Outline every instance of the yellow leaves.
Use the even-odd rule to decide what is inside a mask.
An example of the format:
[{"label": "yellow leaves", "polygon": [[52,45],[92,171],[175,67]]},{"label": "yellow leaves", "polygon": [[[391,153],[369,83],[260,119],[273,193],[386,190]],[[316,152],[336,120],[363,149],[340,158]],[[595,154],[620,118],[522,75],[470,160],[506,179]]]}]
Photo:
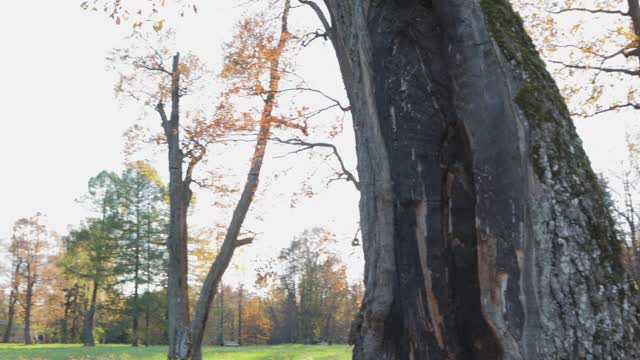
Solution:
[{"label": "yellow leaves", "polygon": [[139,160],[134,162],[134,163],[130,165],[133,169],[137,170],[140,174],[148,179],[153,182],[155,186],[159,187],[163,187],[162,179],[156,169],[148,163],[144,161]]},{"label": "yellow leaves", "polygon": [[596,104],[598,102],[602,96],[604,91],[604,87],[602,86],[595,86],[593,90],[591,95],[587,101],[587,103],[591,104],[592,105]]},{"label": "yellow leaves", "polygon": [[179,67],[180,74],[183,76],[187,76],[191,75],[191,67],[188,65],[184,63],[180,63],[178,67]]},{"label": "yellow leaves", "polygon": [[622,36],[626,39],[631,42],[637,42],[638,38],[638,36],[628,27],[622,26],[618,26],[615,32],[616,32],[617,35]]},{"label": "yellow leaves", "polygon": [[159,20],[161,21],[156,22],[153,26],[154,31],[158,32],[162,30],[163,26],[164,20]]},{"label": "yellow leaves", "polygon": [[582,27],[582,23],[579,23],[573,26],[572,27],[570,31],[573,34],[577,33],[580,28]]},{"label": "yellow leaves", "polygon": [[579,49],[584,53],[587,54],[591,54],[595,51],[594,50],[592,46],[587,46],[589,47]]},{"label": "yellow leaves", "polygon": [[263,301],[258,298],[251,298],[244,306],[242,316],[244,327],[243,325],[242,333],[243,343],[256,345],[265,344],[269,338],[272,327],[271,321],[267,314]]}]

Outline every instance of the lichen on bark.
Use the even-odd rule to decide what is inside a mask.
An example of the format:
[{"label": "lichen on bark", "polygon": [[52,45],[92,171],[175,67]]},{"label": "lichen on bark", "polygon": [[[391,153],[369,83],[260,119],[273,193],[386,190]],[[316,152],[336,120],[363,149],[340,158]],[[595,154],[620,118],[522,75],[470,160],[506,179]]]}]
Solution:
[{"label": "lichen on bark", "polygon": [[540,350],[543,355],[558,358],[634,358],[638,356],[638,346],[630,346],[638,335],[638,317],[635,292],[622,263],[620,242],[616,237],[614,223],[605,203],[605,195],[585,153],[566,106],[554,81],[548,72],[531,39],[526,33],[521,19],[506,0],[480,0],[487,27],[519,84],[515,101],[523,113],[529,127],[531,160],[540,190],[533,200],[538,203],[532,207],[537,255],[550,257],[537,263],[541,275],[538,280],[542,320]]}]

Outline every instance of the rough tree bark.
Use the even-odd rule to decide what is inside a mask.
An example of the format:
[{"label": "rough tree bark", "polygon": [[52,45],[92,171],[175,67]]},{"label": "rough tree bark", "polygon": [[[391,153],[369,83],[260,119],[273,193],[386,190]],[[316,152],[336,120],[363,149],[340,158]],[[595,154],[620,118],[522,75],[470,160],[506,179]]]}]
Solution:
[{"label": "rough tree bark", "polygon": [[192,195],[190,188],[190,174],[183,180],[183,165],[184,155],[180,147],[180,54],[176,54],[172,59],[171,82],[171,111],[169,116],[166,114],[163,101],[158,103],[156,109],[161,118],[162,125],[168,144],[168,158],[170,177],[169,185],[170,205],[170,217],[169,236],[167,240],[167,246],[169,254],[168,263],[168,306],[169,322],[168,326],[169,344],[169,359],[179,359],[177,346],[179,339],[184,336],[184,330],[189,322],[188,289],[187,276],[188,272],[187,231],[187,213]]},{"label": "rough tree bark", "polygon": [[620,247],[603,195],[559,92],[507,0],[325,0],[327,15],[314,2],[300,0],[317,11],[334,46],[352,109],[356,139],[361,193],[360,208],[365,257],[365,297],[351,334],[355,359],[517,359],[640,358],[636,295],[621,264]]}]

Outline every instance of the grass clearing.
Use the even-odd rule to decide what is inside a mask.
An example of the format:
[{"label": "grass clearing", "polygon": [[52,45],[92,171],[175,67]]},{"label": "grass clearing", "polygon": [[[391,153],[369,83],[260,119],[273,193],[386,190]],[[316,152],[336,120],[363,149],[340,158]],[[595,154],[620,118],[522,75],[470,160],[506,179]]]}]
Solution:
[{"label": "grass clearing", "polygon": [[[48,344],[27,346],[20,344],[0,344],[0,360],[139,360],[166,360],[167,346],[133,347],[126,345],[100,345],[93,348],[86,348],[80,345],[72,344]],[[292,345],[229,347],[205,347],[203,357],[210,360],[323,360],[344,360],[351,359],[351,347],[344,345],[323,346],[294,344]]]}]

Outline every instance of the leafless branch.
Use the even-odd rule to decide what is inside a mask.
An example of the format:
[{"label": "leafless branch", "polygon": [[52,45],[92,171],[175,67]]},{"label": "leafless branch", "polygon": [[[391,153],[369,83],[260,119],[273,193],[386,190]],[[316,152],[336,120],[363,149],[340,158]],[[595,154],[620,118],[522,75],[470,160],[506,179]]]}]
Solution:
[{"label": "leafless branch", "polygon": [[254,237],[249,237],[251,238],[245,238],[236,240],[235,245],[235,247],[239,247],[253,243],[254,239]]},{"label": "leafless branch", "polygon": [[590,114],[578,113],[572,113],[572,115],[583,117],[590,117],[612,111],[615,111],[627,108],[632,108],[638,110],[640,110],[640,104],[632,103],[627,103],[625,104],[619,104],[611,106],[605,109],[600,110]]},{"label": "leafless branch", "polygon": [[330,96],[323,92],[323,91],[311,88],[301,87],[298,87],[294,88],[284,89],[277,91],[281,93],[283,92],[300,91],[304,91],[316,93],[331,101],[337,105],[341,110],[347,112],[351,110],[351,106],[345,106],[338,100]]},{"label": "leafless branch", "polygon": [[624,12],[619,10],[608,10],[600,9],[578,8],[566,8],[561,10],[553,11],[549,11],[550,13],[555,14],[559,14],[569,12],[586,12],[594,14],[613,14],[625,16],[629,16],[630,14],[628,12]]},{"label": "leafless branch", "polygon": [[299,2],[308,6],[312,8],[312,9],[316,14],[321,22],[326,32],[330,38],[333,38],[333,29],[324,13],[320,7],[316,2],[309,0],[299,0]]},{"label": "leafless branch", "polygon": [[640,75],[640,70],[632,70],[621,68],[610,68],[595,66],[569,64],[559,61],[551,60],[547,60],[551,63],[562,65],[563,67],[575,69],[588,70],[599,71],[609,73],[618,73],[630,75],[632,76],[636,76]]},{"label": "leafless branch", "polygon": [[[591,54],[600,58],[604,61],[609,60],[617,56],[622,55],[629,56],[628,52],[624,52],[628,49],[624,48],[623,48],[621,49],[616,51],[610,54],[602,54],[592,51],[588,52]],[[582,51],[586,51],[588,47],[569,44],[563,45],[557,45],[555,44],[551,46],[553,46],[557,48],[571,48]]]},{"label": "leafless branch", "polygon": [[329,37],[329,34],[326,32],[321,32],[316,30],[315,32],[306,34],[302,39],[301,43],[303,47],[306,47],[310,45],[313,41],[317,39],[322,38],[326,41]]},{"label": "leafless branch", "polygon": [[[271,139],[282,144],[292,145],[296,146],[300,146],[301,148],[289,153],[292,154],[297,153],[308,150],[318,147],[331,149],[333,155],[335,156],[339,163],[341,168],[342,174],[346,180],[353,183],[357,190],[360,190],[360,183],[353,174],[346,167],[343,160],[338,151],[336,146],[332,144],[328,143],[313,143],[307,142],[299,138],[293,138],[284,140],[276,137]],[[339,179],[343,178],[340,175],[338,178]]]},{"label": "leafless branch", "polygon": [[169,123],[166,113],[164,109],[164,105],[160,100],[156,106],[156,110],[159,114],[161,118],[163,128],[164,127],[166,127]]},{"label": "leafless branch", "polygon": [[133,65],[136,67],[144,69],[150,71],[157,71],[162,72],[166,74],[171,75],[172,73],[160,65],[154,66],[150,66],[146,64],[143,62],[135,62]]}]

